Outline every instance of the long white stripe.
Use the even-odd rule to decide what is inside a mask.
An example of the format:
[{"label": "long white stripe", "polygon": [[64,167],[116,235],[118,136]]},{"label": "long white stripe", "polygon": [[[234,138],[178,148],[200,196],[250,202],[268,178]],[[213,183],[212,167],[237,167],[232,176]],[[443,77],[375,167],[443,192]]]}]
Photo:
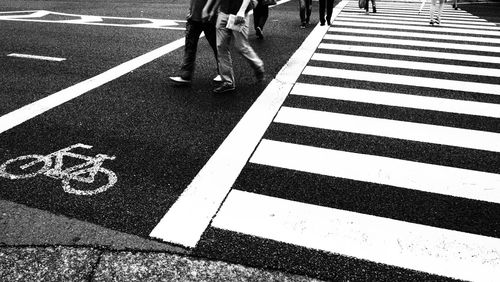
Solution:
[{"label": "long white stripe", "polygon": [[[365,26],[367,23],[390,24],[405,25],[418,26],[422,26],[431,27],[428,22],[415,21],[407,19],[394,20],[375,18],[377,19],[367,18],[350,18],[344,19],[340,18],[335,21],[359,22],[364,23]],[[494,26],[496,25],[491,26],[481,25],[474,25],[469,23],[461,24],[453,23],[442,20],[440,27],[444,27],[448,28],[452,27],[457,28],[461,28],[467,30],[473,29],[476,30],[493,30],[497,31],[500,30],[500,27]]]},{"label": "long white stripe", "polygon": [[[493,30],[472,29],[456,28],[449,28],[444,26],[436,27],[428,25],[413,25],[391,24],[385,24],[371,23],[368,25],[372,28],[380,28],[402,30],[410,30],[430,32],[437,33],[448,33],[469,34],[489,36],[495,36],[500,37],[500,32]],[[345,26],[366,27],[367,23],[358,22],[352,21],[336,21],[331,22],[333,26]],[[500,30],[500,27],[497,28]]]},{"label": "long white stripe", "polygon": [[96,88],[117,78],[180,47],[184,45],[184,37],[143,55],[115,67],[103,73],[53,94],[0,117],[0,134],[20,124],[49,110],[84,94],[89,91]]},{"label": "long white stripe", "polygon": [[303,74],[308,75],[348,79],[384,83],[404,85],[442,89],[471,92],[496,95],[500,95],[500,85],[462,81],[410,76],[389,74],[370,72],[357,71],[342,69],[327,68],[319,67],[307,66],[304,70]]},{"label": "long white stripe", "polygon": [[500,56],[483,56],[479,55],[463,54],[440,52],[407,49],[395,48],[384,47],[364,46],[358,45],[336,44],[321,43],[317,48],[323,49],[344,51],[357,52],[371,53],[384,54],[417,57],[421,57],[452,60],[459,62],[460,61],[480,62],[485,63],[493,63],[500,64]]},{"label": "long white stripe", "polygon": [[497,281],[500,276],[500,239],[455,231],[336,209],[318,206],[240,191],[233,189],[213,222],[214,227],[318,250],[357,258],[459,279],[474,281]]},{"label": "long white stripe", "polygon": [[[464,24],[483,25],[492,26],[496,24],[492,22],[488,22],[484,19],[461,19],[447,18],[449,19],[441,18],[445,21],[451,23],[460,23]],[[367,16],[363,14],[358,14],[346,13],[336,18],[339,20],[349,20],[352,18],[367,18]],[[404,18],[414,21],[420,22],[424,22],[429,23],[429,18],[427,17],[425,18],[420,16],[414,15],[413,16],[409,15],[405,15]],[[371,14],[368,18],[375,19],[386,19],[399,20],[402,18],[399,16],[386,16],[375,14]]]},{"label": "long white stripe", "polygon": [[52,57],[46,56],[33,55],[27,54],[12,53],[7,55],[7,56],[11,57],[15,57],[31,59],[44,60],[52,61],[56,61],[58,62],[66,60],[65,58]]},{"label": "long white stripe", "polygon": [[[447,49],[464,50],[482,52],[489,52],[500,53],[500,47],[488,46],[482,45],[466,44],[450,43],[430,41],[409,40],[405,39],[400,39],[384,38],[364,36],[354,36],[335,34],[327,34],[323,39],[330,40],[349,41],[360,42],[364,42],[384,44],[388,44],[410,46],[422,47],[437,48]],[[457,59],[459,59],[459,54],[457,54]]]},{"label": "long white stripe", "polygon": [[[150,234],[150,236],[169,242],[193,248],[197,243],[231,189],[234,182],[247,162],[249,158],[296,81],[325,34],[326,30],[318,25],[305,40],[301,46],[259,97],[193,180],[179,198],[164,216]],[[348,1],[342,1],[333,11],[334,18]]]},{"label": "long white stripe", "polygon": [[481,150],[485,150],[500,153],[500,133],[488,132],[434,125],[400,121],[336,113],[297,108],[283,107],[278,113],[274,121],[275,122],[324,129],[371,135],[436,144],[460,147]]},{"label": "long white stripe", "polygon": [[430,97],[397,93],[383,92],[351,88],[346,88],[331,86],[310,84],[300,83],[296,83],[290,94],[295,95],[358,102],[375,104],[428,110],[446,112],[471,115],[500,118],[500,104],[494,104],[471,101],[460,100]]},{"label": "long white stripe", "polygon": [[395,60],[378,58],[355,56],[350,56],[331,54],[315,53],[311,60],[354,64],[378,66],[383,67],[430,71],[462,74],[482,76],[500,77],[500,69],[473,67],[448,64],[442,64],[401,60]]},{"label": "long white stripe", "polygon": [[[391,9],[381,9],[377,9],[377,14],[386,15],[398,15],[402,17],[406,15],[418,15],[418,8],[412,11],[411,10]],[[464,11],[459,11],[457,12],[453,11],[447,10],[443,11],[443,15],[447,17],[464,18],[478,18],[478,17]],[[344,14],[347,13],[360,13],[365,12],[357,8],[347,8],[343,10]],[[423,10],[420,16],[429,16],[429,7],[428,9]]]},{"label": "long white stripe", "polygon": [[391,36],[412,37],[417,38],[425,38],[443,40],[449,40],[471,42],[478,42],[492,44],[500,44],[500,38],[488,37],[467,36],[463,35],[454,35],[440,34],[420,32],[408,32],[388,30],[368,29],[350,28],[336,27],[329,30],[335,32],[362,34],[378,35]]},{"label": "long white stripe", "polygon": [[372,155],[361,154],[275,141],[263,139],[250,160],[253,163],[323,175],[386,185],[408,189],[495,203],[500,203],[500,174],[496,174],[458,168],[435,165]]}]

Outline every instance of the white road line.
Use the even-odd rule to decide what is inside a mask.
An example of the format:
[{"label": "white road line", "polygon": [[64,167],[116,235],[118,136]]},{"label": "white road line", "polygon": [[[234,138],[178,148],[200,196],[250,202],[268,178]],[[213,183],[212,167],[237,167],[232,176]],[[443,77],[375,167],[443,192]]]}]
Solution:
[{"label": "white road line", "polygon": [[[153,230],[149,236],[168,242],[188,247],[194,248],[231,189],[234,182],[243,168],[277,112],[312,55],[321,41],[327,30],[318,25],[305,40],[301,46],[259,97],[193,180]],[[336,17],[347,1],[343,1],[334,8],[332,18]]]},{"label": "white road line", "polygon": [[315,128],[378,136],[428,143],[466,148],[479,150],[483,150],[500,153],[500,133],[489,132],[434,125],[379,118],[352,115],[304,109],[286,107],[282,107],[275,118],[274,122]]},{"label": "white road line", "polygon": [[[388,24],[393,24],[402,25],[421,26],[432,27],[428,22],[424,22],[407,19],[394,20],[378,18],[374,19],[370,18],[344,18],[346,19],[339,18],[338,22],[339,21],[360,22],[365,24],[369,23]],[[474,29],[475,30],[493,30],[498,31],[500,28],[494,25],[492,26],[480,25],[476,25],[472,23],[468,23],[460,24],[448,22],[443,20],[440,26],[435,28],[445,27],[448,28],[452,27],[457,28],[462,28],[466,30]]]},{"label": "white road line", "polygon": [[[492,26],[496,24],[492,22],[488,22],[484,19],[460,19],[448,18],[442,17],[443,22],[467,24],[482,25]],[[346,14],[343,14],[337,18],[340,20],[349,20],[353,18],[364,18],[368,17],[364,14],[355,14],[350,13]],[[429,23],[429,17],[423,17],[414,15],[414,16],[409,15],[405,15],[404,18],[407,19],[418,22],[424,22]],[[401,16],[386,16],[374,14],[370,14],[368,18],[375,19],[384,19],[401,20]]]},{"label": "white road line", "polygon": [[[437,33],[447,33],[470,34],[486,36],[493,36],[500,37],[500,31],[495,30],[471,29],[459,28],[455,28],[443,26],[435,27],[437,26],[423,25],[418,25],[414,24],[410,25],[396,24],[389,24],[369,23],[370,28],[396,29],[397,30],[409,30],[430,32]],[[351,21],[346,21],[336,20],[332,22],[332,26],[344,26],[365,27],[368,25],[367,23]],[[500,30],[500,27],[497,28]]]},{"label": "white road line", "polygon": [[233,189],[214,221],[213,226],[222,229],[287,243],[304,247],[347,256],[459,279],[474,281],[497,281],[500,276],[500,239],[450,230],[358,213],[303,203],[240,191]]},{"label": "white road line", "polygon": [[35,55],[25,54],[13,53],[6,55],[9,57],[14,57],[32,59],[43,60],[52,61],[56,61],[58,62],[66,60],[65,58],[52,57]]},{"label": "white road line", "polygon": [[374,53],[381,54],[396,55],[416,57],[422,57],[431,58],[452,60],[457,61],[467,61],[474,62],[491,63],[500,64],[500,57],[476,55],[451,53],[416,50],[396,48],[383,47],[363,46],[358,45],[336,44],[321,43],[318,48],[323,49],[355,52]]},{"label": "white road line", "polygon": [[385,83],[411,86],[435,88],[440,89],[471,92],[496,95],[500,95],[500,84],[491,84],[481,83],[462,81],[410,76],[369,72],[341,69],[307,66],[302,74],[309,75],[356,80],[365,81],[369,81],[379,83]]},{"label": "white road line", "polygon": [[182,38],[177,40],[115,67],[105,72],[53,94],[0,117],[0,134],[20,124],[45,112],[60,105],[84,94],[123,75],[148,63],[184,45],[185,38]]},{"label": "white road line", "polygon": [[500,104],[495,104],[461,100],[450,99],[395,93],[374,91],[370,90],[321,85],[300,83],[296,83],[290,94],[311,97],[357,102],[400,107],[428,110],[471,115],[500,118]]},{"label": "white road line", "polygon": [[252,163],[294,170],[328,176],[386,185],[414,190],[495,203],[500,203],[500,174],[422,163],[386,157],[348,152],[288,143],[263,139],[257,148],[250,161]]},{"label": "white road line", "polygon": [[377,58],[357,56],[352,56],[329,54],[315,53],[311,59],[312,60],[327,62],[346,63],[350,64],[367,65],[392,68],[398,68],[416,70],[452,73],[470,75],[496,77],[500,77],[500,69],[464,66],[453,64],[442,64],[402,60],[397,60]]},{"label": "white road line", "polygon": [[[323,38],[326,40],[348,41],[369,43],[388,44],[419,47],[438,48],[446,49],[463,50],[482,52],[489,52],[500,53],[500,47],[480,45],[474,44],[465,44],[431,41],[404,39],[394,39],[390,38],[376,37],[353,35],[328,34]],[[457,53],[457,60],[459,56]]]},{"label": "white road line", "polygon": [[500,44],[500,38],[490,37],[464,36],[466,35],[454,35],[440,34],[420,32],[410,32],[387,30],[383,30],[360,28],[352,28],[336,27],[329,30],[330,32],[353,33],[358,34],[373,35],[394,36],[407,37],[422,38],[442,40],[448,40],[470,42],[478,43],[496,44]]},{"label": "white road line", "polygon": [[[389,14],[390,15],[398,15],[402,16],[407,15],[418,15],[418,8],[413,10],[395,9],[390,8],[384,9],[377,6],[377,14],[385,15]],[[459,11],[449,10],[444,10],[443,15],[447,17],[466,18],[479,18],[465,11],[457,10]],[[345,13],[364,13],[363,9],[355,8],[347,8],[342,11]],[[420,16],[429,16],[429,7],[428,9],[423,10]]]}]

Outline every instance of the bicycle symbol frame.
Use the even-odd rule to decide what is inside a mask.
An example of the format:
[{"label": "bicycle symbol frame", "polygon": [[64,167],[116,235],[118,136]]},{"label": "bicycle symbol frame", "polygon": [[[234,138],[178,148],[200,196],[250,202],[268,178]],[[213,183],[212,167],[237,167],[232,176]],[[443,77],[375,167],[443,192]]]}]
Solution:
[{"label": "bicycle symbol frame", "polygon": [[[7,161],[0,166],[0,176],[11,180],[31,178],[42,174],[48,177],[62,180],[62,186],[64,191],[71,194],[90,196],[104,192],[113,186],[117,181],[117,176],[113,171],[103,168],[102,165],[105,160],[114,160],[116,156],[110,156],[103,154],[98,154],[94,157],[74,153],[70,151],[76,148],[91,149],[92,146],[79,143],[44,156],[42,155],[31,155],[21,156]],[[102,173],[108,177],[108,183],[93,190],[81,190],[75,189],[70,186],[70,181],[73,180],[89,184],[94,182],[95,178],[98,173]],[[64,167],[63,158],[70,157],[85,161],[82,163],[74,166]],[[9,173],[8,168],[18,168],[27,173]],[[31,172],[26,170],[33,168],[37,165],[43,165],[43,167],[35,171]],[[26,163],[21,165],[15,162]]]}]

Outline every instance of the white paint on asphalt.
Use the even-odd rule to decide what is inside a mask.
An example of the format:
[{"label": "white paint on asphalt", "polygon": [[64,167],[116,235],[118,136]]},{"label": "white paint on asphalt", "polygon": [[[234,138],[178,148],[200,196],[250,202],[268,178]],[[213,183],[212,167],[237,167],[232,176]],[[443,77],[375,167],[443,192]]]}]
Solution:
[{"label": "white paint on asphalt", "polygon": [[409,189],[495,203],[500,203],[500,175],[491,173],[410,161],[386,157],[314,147],[263,139],[249,161],[253,163],[322,175],[336,177]]},{"label": "white paint on asphalt", "polygon": [[54,61],[58,62],[66,60],[65,58],[52,57],[46,56],[34,55],[26,54],[13,53],[6,55],[9,57],[14,57],[30,59],[45,60],[50,61]]},{"label": "white paint on asphalt", "polygon": [[[400,20],[402,15],[396,16],[398,15],[379,15],[378,13],[374,14],[371,14],[368,16],[364,14],[342,13],[337,19],[341,20],[348,21],[353,18],[365,18],[369,17],[371,19],[385,19]],[[496,23],[489,22],[484,19],[478,18],[465,18],[456,19],[451,17],[447,18],[442,16],[443,22],[450,23],[456,23],[480,25],[494,26]],[[422,22],[429,23],[429,16],[425,17],[414,15],[405,14],[404,18],[414,21],[418,22]]]},{"label": "white paint on asphalt", "polygon": [[398,48],[367,46],[358,45],[340,44],[322,43],[317,47],[320,49],[336,50],[343,51],[358,52],[393,55],[416,57],[420,57],[440,59],[451,60],[459,62],[464,61],[486,63],[493,63],[500,64],[500,56],[490,56],[466,54],[460,54],[458,57],[457,53],[453,53],[429,51],[417,50]]},{"label": "white paint on asphalt", "polygon": [[103,73],[67,88],[53,94],[0,117],[0,134],[16,126],[41,114],[62,104],[80,96],[96,88],[122,76],[166,54],[179,48],[184,45],[184,37],[122,64],[119,65]]},{"label": "white paint on asphalt", "polygon": [[[231,189],[234,182],[243,168],[294,84],[305,66],[321,41],[327,29],[317,25],[300,47],[264,91],[197,175],[188,187],[161,220],[149,236],[187,247],[194,248]],[[333,18],[337,15],[348,1],[344,1],[334,9]]]},{"label": "white paint on asphalt", "polygon": [[275,118],[274,122],[331,130],[378,136],[421,142],[480,150],[484,150],[494,152],[500,152],[500,133],[482,131],[411,122],[344,114],[306,109],[286,107],[282,107]]},{"label": "white paint on asphalt", "polygon": [[500,27],[495,27],[496,30],[490,30],[486,30],[477,28],[473,29],[457,28],[447,27],[443,24],[444,25],[438,27],[434,26],[430,26],[429,24],[423,25],[425,24],[419,25],[415,24],[409,25],[404,25],[400,23],[396,24],[372,23],[367,23],[351,21],[336,21],[332,22],[333,29],[337,26],[344,26],[365,27],[368,25],[372,28],[377,28],[403,30],[423,31],[427,32],[444,33],[471,34],[485,36],[495,36],[500,37],[500,32],[498,30],[500,30]]},{"label": "white paint on asphalt", "polygon": [[469,42],[479,43],[496,44],[500,44],[500,38],[490,37],[467,36],[465,35],[455,35],[441,34],[418,32],[408,32],[389,30],[372,29],[360,28],[352,28],[336,27],[329,30],[332,32],[352,33],[356,34],[392,36],[407,37],[422,38],[442,40],[448,40]]},{"label": "white paint on asphalt", "polygon": [[342,69],[307,66],[302,74],[308,75],[324,77],[338,78],[373,82],[422,87],[459,91],[471,92],[495,95],[500,95],[500,84],[490,84],[465,81],[441,79],[426,77],[420,77],[394,74],[390,74]]},{"label": "white paint on asphalt", "polygon": [[370,90],[310,84],[300,83],[296,83],[290,94],[304,96],[339,100],[374,104],[410,108],[445,112],[472,115],[496,118],[500,118],[500,104],[485,103],[473,101],[440,98],[405,94],[400,93],[382,92]]},{"label": "white paint on asphalt", "polygon": [[500,239],[428,226],[380,217],[292,201],[235,190],[232,190],[213,223],[214,227],[327,252],[372,261],[464,280],[477,281],[495,281],[500,275]]},{"label": "white paint on asphalt", "polygon": [[[489,52],[500,53],[500,47],[474,44],[466,44],[452,43],[432,41],[426,41],[407,39],[397,39],[381,37],[376,37],[353,35],[328,34],[324,36],[326,40],[346,41],[357,42],[374,43],[407,46],[423,47],[439,49],[446,49],[463,50],[481,52]],[[458,55],[456,59],[459,59]]]}]

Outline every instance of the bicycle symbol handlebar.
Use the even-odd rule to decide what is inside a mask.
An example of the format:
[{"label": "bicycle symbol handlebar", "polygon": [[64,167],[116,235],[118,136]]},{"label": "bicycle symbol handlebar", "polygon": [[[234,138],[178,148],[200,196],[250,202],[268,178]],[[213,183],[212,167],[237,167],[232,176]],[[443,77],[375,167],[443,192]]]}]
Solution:
[{"label": "bicycle symbol handlebar", "polygon": [[[110,156],[103,154],[98,154],[94,157],[77,154],[70,151],[76,148],[91,149],[92,146],[79,143],[46,155],[31,155],[21,156],[7,161],[0,166],[0,176],[11,180],[31,178],[40,175],[44,175],[51,178],[62,180],[62,187],[65,192],[72,194],[89,196],[104,192],[113,186],[117,181],[117,176],[113,171],[103,168],[102,165],[105,160],[114,160],[116,156]],[[95,189],[89,190],[75,189],[70,186],[70,181],[76,181],[89,184],[94,183],[96,176],[100,173],[107,176],[107,184],[101,186]],[[69,158],[74,158],[84,162],[71,166],[64,166],[63,160]]]}]

